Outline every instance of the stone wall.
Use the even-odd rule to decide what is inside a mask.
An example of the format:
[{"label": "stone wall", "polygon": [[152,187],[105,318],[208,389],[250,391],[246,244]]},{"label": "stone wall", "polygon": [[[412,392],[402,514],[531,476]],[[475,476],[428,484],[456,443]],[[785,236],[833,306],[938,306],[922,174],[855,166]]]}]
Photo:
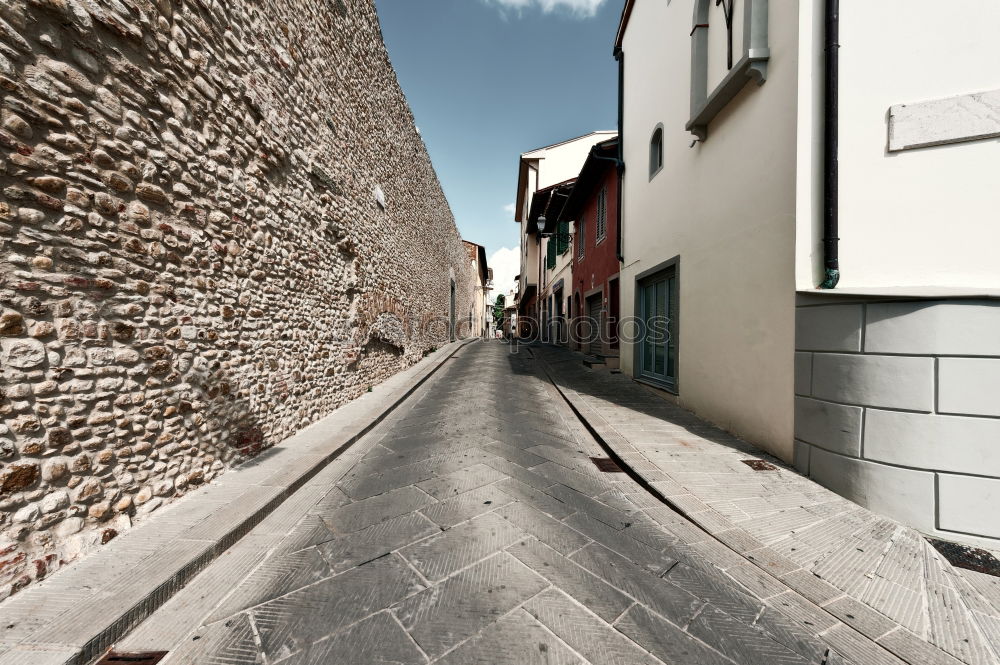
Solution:
[{"label": "stone wall", "polygon": [[867,507],[939,537],[993,547],[1000,547],[1000,522],[995,515],[1000,496],[1000,300],[971,299],[890,301],[872,299],[856,302],[799,307],[797,311],[796,359],[795,460],[798,468],[831,489]]},{"label": "stone wall", "polygon": [[0,411],[0,598],[116,535],[134,520],[323,416],[448,340],[449,280],[457,281],[457,320],[468,318],[474,279],[451,213],[385,51],[372,0],[28,0],[0,3],[0,306]]}]

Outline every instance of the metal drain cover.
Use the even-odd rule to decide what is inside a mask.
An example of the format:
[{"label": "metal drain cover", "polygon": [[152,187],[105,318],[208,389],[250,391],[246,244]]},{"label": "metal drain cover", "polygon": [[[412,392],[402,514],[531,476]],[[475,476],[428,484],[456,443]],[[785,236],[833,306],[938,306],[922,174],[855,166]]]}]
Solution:
[{"label": "metal drain cover", "polygon": [[953,566],[989,575],[1000,577],[1000,561],[989,552],[985,550],[946,541],[928,538],[931,545],[950,562]]},{"label": "metal drain cover", "polygon": [[756,471],[775,471],[779,469],[775,466],[762,460],[754,459],[740,461]]},{"label": "metal drain cover", "polygon": [[611,459],[606,457],[591,457],[590,459],[601,472],[610,473],[621,473],[625,472]]},{"label": "metal drain cover", "polygon": [[169,653],[165,651],[151,652],[140,652],[124,653],[112,651],[105,655],[96,665],[156,665]]}]

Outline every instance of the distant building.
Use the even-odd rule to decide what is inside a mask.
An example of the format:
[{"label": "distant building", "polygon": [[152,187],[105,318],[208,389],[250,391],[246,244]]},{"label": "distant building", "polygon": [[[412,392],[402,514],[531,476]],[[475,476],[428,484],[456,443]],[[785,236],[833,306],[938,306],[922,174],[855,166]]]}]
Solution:
[{"label": "distant building", "polygon": [[570,316],[571,346],[588,354],[603,357],[610,366],[617,366],[619,351],[618,324],[620,316],[619,261],[621,239],[618,222],[618,140],[616,136],[593,146],[560,213],[560,222],[567,224],[572,220],[575,230],[570,253],[572,257],[572,286],[567,286],[566,291],[572,294],[572,306],[566,308]]},{"label": "distant building", "polygon": [[484,337],[489,333],[492,316],[492,305],[489,301],[490,293],[492,286],[492,270],[488,266],[484,247],[469,241],[463,240],[473,271],[476,276],[473,287],[474,291],[468,325],[468,336]]},{"label": "distant building", "polygon": [[998,168],[1000,161],[1000,95],[995,53],[1000,26],[1000,3],[977,2],[973,12],[943,11],[940,2],[909,0],[846,3],[837,17],[826,2],[718,2],[714,0],[627,0],[617,38],[616,55],[620,62],[622,151],[626,168],[622,188],[623,264],[621,279],[622,317],[634,316],[639,334],[621,339],[622,370],[675,396],[677,402],[790,462],[826,486],[861,504],[941,537],[998,545],[1000,539],[996,508],[1000,495],[1000,244]]},{"label": "distant building", "polygon": [[[534,221],[528,221],[535,206],[535,194],[540,191],[552,193],[554,185],[564,184],[575,178],[593,145],[614,135],[613,131],[600,131],[521,154],[515,213],[515,220],[520,226],[521,272],[519,276],[517,310],[520,320],[518,334],[524,337],[533,337],[540,334],[551,336],[552,321],[564,315],[569,288],[563,273],[572,262],[567,248],[561,251],[557,218],[547,219],[545,233],[553,233],[553,238],[543,238],[537,226],[537,213]],[[549,250],[550,241],[556,246]],[[554,257],[549,256],[550,251],[555,253]]]}]

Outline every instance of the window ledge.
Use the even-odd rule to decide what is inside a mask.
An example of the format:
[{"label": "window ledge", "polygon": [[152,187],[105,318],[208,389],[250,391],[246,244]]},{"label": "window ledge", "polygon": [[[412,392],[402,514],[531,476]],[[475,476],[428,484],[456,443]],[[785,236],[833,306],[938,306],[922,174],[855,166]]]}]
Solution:
[{"label": "window ledge", "polygon": [[750,81],[755,81],[760,86],[766,81],[769,56],[769,49],[764,48],[752,50],[743,56],[740,60],[697,109],[685,128],[703,142],[707,137],[709,124],[721,111]]},{"label": "window ledge", "polygon": [[635,381],[669,393],[675,396],[679,396],[679,394],[675,383],[670,383],[644,376],[638,375],[634,377]]}]

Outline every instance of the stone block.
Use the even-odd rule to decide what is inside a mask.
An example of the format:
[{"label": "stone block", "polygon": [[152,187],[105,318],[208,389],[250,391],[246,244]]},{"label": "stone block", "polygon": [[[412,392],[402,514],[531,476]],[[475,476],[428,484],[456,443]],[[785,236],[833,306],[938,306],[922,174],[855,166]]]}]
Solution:
[{"label": "stone block", "polygon": [[939,477],[939,502],[940,528],[975,535],[996,538],[1000,538],[1000,521],[997,517],[997,508],[1000,504],[1000,479],[953,475],[941,473]]},{"label": "stone block", "polygon": [[808,444],[797,440],[794,441],[793,458],[793,465],[796,470],[805,475],[809,474],[809,465],[811,446]]},{"label": "stone block", "polygon": [[795,356],[794,375],[794,390],[796,395],[808,396],[811,395],[812,372],[812,353],[796,352]]},{"label": "stone block", "polygon": [[810,456],[810,477],[831,490],[873,511],[900,521],[917,529],[928,531],[935,527],[935,490],[934,473],[923,471],[894,467],[867,460],[850,458],[814,447]]},{"label": "stone block", "polygon": [[894,412],[869,409],[866,415],[864,438],[864,456],[868,459],[905,466],[944,471],[1000,476],[1000,419]]},{"label": "stone block", "polygon": [[1000,356],[1000,301],[962,300],[958,301],[931,301],[869,304],[867,308],[864,350],[869,353],[894,353],[920,355],[945,355]]},{"label": "stone block", "polygon": [[796,349],[802,351],[829,351],[860,352],[861,346],[863,319],[863,305],[854,304],[850,305],[828,305],[812,307],[801,307],[796,309]]},{"label": "stone block", "polygon": [[938,370],[938,412],[949,413],[994,416],[1000,416],[1000,358],[940,358]]},{"label": "stone block", "polygon": [[934,406],[934,358],[868,355],[824,354],[816,353],[813,362],[813,397],[842,403],[930,412]]},{"label": "stone block", "polygon": [[861,450],[862,419],[863,408],[855,406],[849,406],[802,397],[795,397],[795,422],[794,427],[796,439],[845,455],[856,457],[860,456]]}]

